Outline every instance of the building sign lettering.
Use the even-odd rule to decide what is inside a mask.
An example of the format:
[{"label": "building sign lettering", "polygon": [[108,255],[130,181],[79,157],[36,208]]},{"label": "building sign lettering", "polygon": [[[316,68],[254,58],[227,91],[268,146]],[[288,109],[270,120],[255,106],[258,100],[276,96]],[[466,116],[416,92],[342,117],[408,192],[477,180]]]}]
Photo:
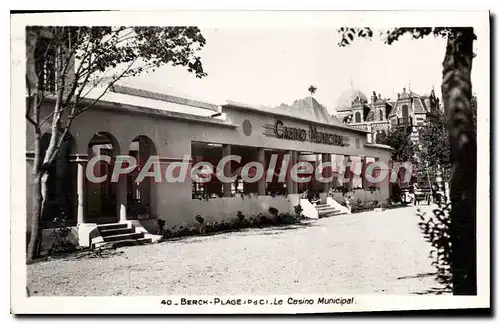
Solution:
[{"label": "building sign lettering", "polygon": [[282,139],[302,141],[308,140],[314,143],[342,146],[344,145],[343,140],[344,140],[343,136],[331,133],[317,131],[316,126],[311,124],[309,127],[309,139],[307,136],[308,132],[303,128],[285,126],[282,120],[276,120],[274,127],[274,133],[277,138]]}]

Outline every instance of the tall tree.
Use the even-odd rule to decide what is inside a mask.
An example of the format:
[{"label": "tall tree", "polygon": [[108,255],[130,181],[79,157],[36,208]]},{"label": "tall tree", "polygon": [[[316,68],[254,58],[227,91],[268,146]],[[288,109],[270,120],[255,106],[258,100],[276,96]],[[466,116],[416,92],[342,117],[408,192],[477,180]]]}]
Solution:
[{"label": "tall tree", "polygon": [[420,147],[418,150],[418,154],[421,160],[427,162],[427,167],[433,171],[441,171],[444,181],[448,182],[450,178],[450,171],[451,167],[450,160],[450,145],[446,118],[443,111],[439,109],[429,114],[427,125],[419,130],[419,139]]},{"label": "tall tree", "polygon": [[[390,146],[394,149],[391,156],[391,160],[395,162],[404,163],[408,162],[413,164],[414,166],[411,171],[413,177],[413,170],[416,170],[415,164],[417,163],[416,156],[416,145],[411,140],[410,132],[408,127],[402,126],[397,127],[392,127],[385,137],[381,136],[380,138],[380,143]],[[406,177],[406,173],[405,169],[400,169],[397,178],[397,183],[392,185],[397,187],[393,187],[393,194],[397,197],[399,194],[401,184],[408,185],[405,181]]]},{"label": "tall tree", "polygon": [[[95,106],[107,91],[120,79],[145,73],[165,65],[182,66],[199,78],[206,76],[197,52],[204,47],[206,41],[197,27],[62,27],[58,26],[48,27],[33,26],[26,29],[27,66],[26,75],[27,93],[28,97],[25,116],[34,139],[34,158],[32,171],[33,181],[33,204],[31,234],[28,249],[27,259],[31,260],[39,256],[41,240],[41,216],[47,207],[47,197],[49,189],[50,168],[54,163],[73,122],[76,117]],[[46,132],[51,135],[47,149],[42,144],[42,135]],[[45,99],[50,97],[55,101],[48,114],[44,111],[50,103]]]},{"label": "tall tree", "polygon": [[[389,45],[396,41],[404,34],[409,34],[414,39],[419,39],[428,35],[441,36],[447,38],[447,45],[443,65],[442,94],[446,117],[450,147],[451,179],[450,197],[451,203],[451,240],[452,248],[451,259],[453,282],[453,293],[459,295],[477,295],[476,250],[476,179],[477,155],[476,134],[474,126],[471,75],[473,56],[473,43],[476,38],[472,27],[463,27],[451,28],[447,27],[423,28],[409,28],[397,28],[384,31],[380,34]],[[358,28],[344,28],[339,29],[341,36],[339,46],[347,46],[357,37],[370,38],[374,35],[370,27]]]},{"label": "tall tree", "polygon": [[416,162],[415,155],[416,151],[416,147],[411,140],[410,133],[407,127],[399,126],[401,127],[394,127],[390,130],[386,136],[381,138],[382,144],[388,145],[394,148],[391,158],[393,161],[400,162]]},{"label": "tall tree", "polygon": [[308,90],[311,94],[312,95],[317,91],[317,87],[316,87],[312,85],[308,88]]}]

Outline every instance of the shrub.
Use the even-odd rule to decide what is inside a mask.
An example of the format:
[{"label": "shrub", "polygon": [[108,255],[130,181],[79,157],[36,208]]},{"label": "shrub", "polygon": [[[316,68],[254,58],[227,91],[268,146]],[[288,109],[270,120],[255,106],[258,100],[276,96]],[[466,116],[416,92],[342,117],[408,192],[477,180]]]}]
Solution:
[{"label": "shrub", "polygon": [[204,218],[199,214],[197,214],[196,218],[195,216],[196,221],[200,224],[203,224],[204,222]]},{"label": "shrub", "polygon": [[[258,218],[258,224],[257,224],[259,227],[272,225],[276,223],[276,218],[278,216],[277,211],[275,208],[276,212],[274,215],[275,217],[273,218],[266,217],[265,215],[261,214],[260,215]],[[271,207],[269,212],[273,215],[271,212]]]},{"label": "shrub", "polygon": [[261,213],[247,218],[241,211],[237,212],[236,218],[229,221],[225,220],[212,222],[205,222],[204,218],[199,215],[196,216],[197,224],[192,226],[175,226],[170,229],[166,229],[162,230],[165,239],[203,234],[213,233],[244,228],[255,227],[262,227],[283,224],[290,224],[299,223],[302,214],[302,210],[298,204],[295,208],[295,213],[279,213],[278,208],[270,207],[268,211],[272,216],[268,217]]},{"label": "shrub", "polygon": [[391,183],[391,189],[392,193],[390,198],[392,202],[396,202],[397,203],[401,202],[401,198],[402,192],[401,187],[396,183]]},{"label": "shrub", "polygon": [[237,214],[237,218],[238,222],[242,222],[245,218],[245,215],[240,211],[238,211]]},{"label": "shrub", "polygon": [[268,211],[271,216],[277,217],[279,212],[279,210],[273,207],[269,207]]},{"label": "shrub", "polygon": [[160,235],[164,235],[165,229],[165,227],[164,229],[166,223],[165,220],[161,219],[157,219],[158,230],[158,234]]},{"label": "shrub", "polygon": [[374,209],[374,205],[375,206],[373,201],[368,201],[364,202],[359,199],[358,199],[354,201],[351,206],[351,213],[356,213]]},{"label": "shrub", "polygon": [[48,252],[50,254],[64,253],[73,252],[77,249],[76,245],[68,240],[68,237],[71,232],[71,227],[68,226],[68,215],[62,210],[59,215],[55,217],[52,221],[53,225],[53,230],[51,234],[52,238],[51,246]]},{"label": "shrub", "polygon": [[205,232],[205,221],[203,217],[199,214],[196,215],[195,219],[197,223],[197,227],[196,229],[199,234],[204,234]]},{"label": "shrub", "polygon": [[300,219],[304,218],[303,211],[303,210],[300,204],[298,204],[294,206],[294,211],[297,218]]},{"label": "shrub", "polygon": [[237,228],[241,228],[248,227],[250,223],[249,221],[241,211],[238,211],[237,213],[237,217],[235,221],[235,227]]},{"label": "shrub", "polygon": [[277,223],[282,224],[293,224],[298,222],[299,220],[299,219],[296,215],[289,213],[282,213],[278,215],[277,219]]}]

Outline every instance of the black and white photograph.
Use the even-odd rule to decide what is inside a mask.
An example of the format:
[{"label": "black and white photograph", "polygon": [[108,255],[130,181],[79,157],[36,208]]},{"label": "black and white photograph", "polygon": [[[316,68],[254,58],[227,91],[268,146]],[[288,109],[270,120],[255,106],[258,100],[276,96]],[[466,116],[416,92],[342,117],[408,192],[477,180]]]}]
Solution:
[{"label": "black and white photograph", "polygon": [[11,311],[16,314],[125,313],[150,314],[286,314],[490,308],[490,19],[488,11],[356,11],[265,11],[109,12],[11,13]]}]

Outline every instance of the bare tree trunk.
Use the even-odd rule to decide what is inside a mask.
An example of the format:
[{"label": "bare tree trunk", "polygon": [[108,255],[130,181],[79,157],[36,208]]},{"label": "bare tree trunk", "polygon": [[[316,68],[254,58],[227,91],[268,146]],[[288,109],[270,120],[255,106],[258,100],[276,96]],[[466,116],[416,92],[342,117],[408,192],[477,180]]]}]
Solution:
[{"label": "bare tree trunk", "polygon": [[40,171],[33,175],[34,180],[33,197],[33,207],[30,240],[28,247],[27,260],[32,261],[40,256],[42,239],[42,217],[43,213],[46,208],[48,185],[48,172]]},{"label": "bare tree trunk", "polygon": [[33,177],[34,182],[33,185],[33,194],[32,198],[33,202],[32,208],[33,206],[31,221],[31,230],[29,244],[28,243],[27,260],[30,261],[35,259],[40,256],[41,234],[41,228],[40,224],[41,216],[42,196],[41,191],[41,175],[36,173]]},{"label": "bare tree trunk", "polygon": [[40,256],[40,251],[42,235],[42,229],[41,224],[44,200],[43,197],[43,180],[44,176],[40,168],[42,146],[41,148],[41,135],[37,128],[35,131],[34,150],[34,157],[32,173],[33,180],[32,201],[31,230],[27,253],[27,261],[32,261]]},{"label": "bare tree trunk", "polygon": [[453,33],[449,36],[447,46],[445,58],[443,62],[443,75],[442,92],[449,132],[449,138],[451,146],[451,184],[450,188],[451,210],[451,261],[453,280],[453,293],[457,295],[477,295],[476,264],[476,170],[477,162],[476,141],[471,102],[472,96],[471,73],[473,54],[473,42],[475,38],[472,28],[455,28]]}]

